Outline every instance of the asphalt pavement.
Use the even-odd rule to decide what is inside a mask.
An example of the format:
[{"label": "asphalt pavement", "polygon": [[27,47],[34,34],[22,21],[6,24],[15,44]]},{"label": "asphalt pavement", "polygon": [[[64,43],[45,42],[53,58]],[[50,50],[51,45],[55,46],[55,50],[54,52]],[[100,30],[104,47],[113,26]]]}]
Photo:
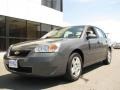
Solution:
[{"label": "asphalt pavement", "polygon": [[0,90],[120,90],[120,51],[118,48],[117,50],[113,50],[113,54],[112,63],[109,65],[103,65],[101,62],[94,65],[92,65],[84,69],[84,74],[80,77],[78,81],[72,82],[66,82],[62,77],[50,78],[31,77],[19,77],[21,76],[14,75],[10,73],[4,68],[3,61],[2,57],[0,57]]}]

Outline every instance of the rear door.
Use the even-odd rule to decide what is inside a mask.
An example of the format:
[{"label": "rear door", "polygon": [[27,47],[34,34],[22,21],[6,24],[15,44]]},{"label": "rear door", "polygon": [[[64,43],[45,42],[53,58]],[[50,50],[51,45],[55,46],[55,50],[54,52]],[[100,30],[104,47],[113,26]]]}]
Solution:
[{"label": "rear door", "polygon": [[107,38],[104,32],[100,29],[96,27],[93,28],[96,30],[98,37],[98,46],[99,44],[98,52],[99,56],[97,60],[100,61],[105,59],[106,57],[108,44],[107,46]]}]

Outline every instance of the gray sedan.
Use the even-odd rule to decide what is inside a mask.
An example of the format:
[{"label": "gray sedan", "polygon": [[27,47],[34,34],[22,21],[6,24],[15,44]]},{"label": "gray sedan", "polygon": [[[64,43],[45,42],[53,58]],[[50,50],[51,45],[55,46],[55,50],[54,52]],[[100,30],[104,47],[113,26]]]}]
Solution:
[{"label": "gray sedan", "polygon": [[59,76],[64,75],[67,80],[72,81],[78,80],[80,76],[84,67],[85,67],[98,62],[103,61],[104,64],[110,64],[111,62],[111,47],[109,44],[109,42],[104,32],[100,29],[96,27],[92,26],[85,25],[83,26],[72,26],[63,28],[55,29],[51,31],[45,35],[41,38],[37,40],[33,41],[29,41],[15,44],[10,46],[7,52],[4,57],[4,62],[6,69],[12,73],[20,75],[31,75],[44,77],[48,77]]}]

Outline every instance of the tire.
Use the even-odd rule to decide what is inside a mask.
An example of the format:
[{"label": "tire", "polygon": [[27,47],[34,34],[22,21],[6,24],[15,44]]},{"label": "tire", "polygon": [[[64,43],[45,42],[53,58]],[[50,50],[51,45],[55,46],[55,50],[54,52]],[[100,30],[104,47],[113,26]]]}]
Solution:
[{"label": "tire", "polygon": [[110,48],[107,53],[107,57],[106,58],[103,62],[105,65],[109,65],[111,62],[112,56],[112,52],[111,54]]},{"label": "tire", "polygon": [[66,72],[65,77],[67,80],[68,81],[72,81],[70,82],[78,80],[82,72],[82,60],[81,56],[77,53],[72,53],[74,54],[71,54],[69,58]]}]

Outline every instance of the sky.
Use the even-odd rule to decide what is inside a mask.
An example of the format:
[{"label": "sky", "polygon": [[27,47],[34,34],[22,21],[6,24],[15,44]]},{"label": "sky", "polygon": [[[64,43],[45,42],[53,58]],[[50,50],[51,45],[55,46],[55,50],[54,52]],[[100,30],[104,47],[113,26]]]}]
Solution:
[{"label": "sky", "polygon": [[120,42],[120,0],[63,0],[64,6],[64,21],[69,25],[93,25],[98,27],[102,29],[105,33],[109,33],[109,38],[111,38],[112,42]]}]

